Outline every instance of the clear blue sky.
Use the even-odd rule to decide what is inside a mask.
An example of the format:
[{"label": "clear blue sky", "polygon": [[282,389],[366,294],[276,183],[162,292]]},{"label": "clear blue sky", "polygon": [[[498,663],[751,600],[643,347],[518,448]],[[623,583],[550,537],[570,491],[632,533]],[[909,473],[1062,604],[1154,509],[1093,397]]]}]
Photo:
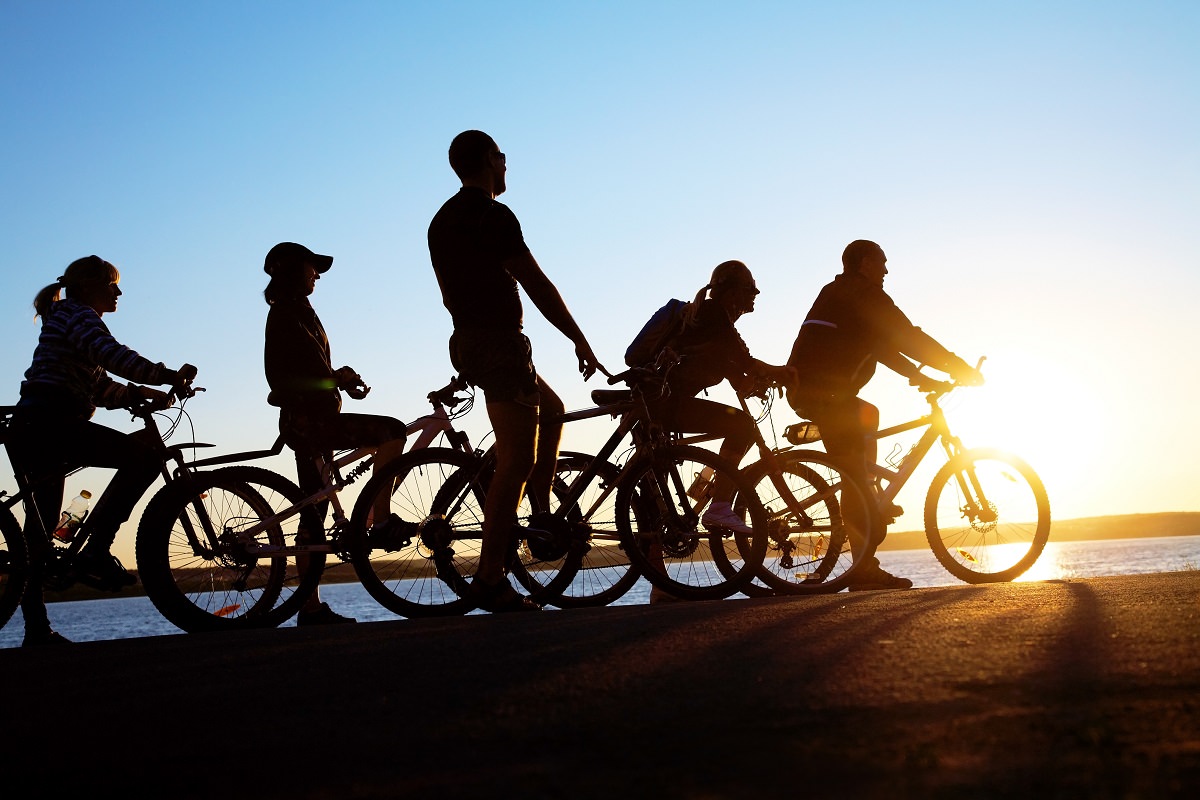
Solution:
[{"label": "clear blue sky", "polygon": [[[123,271],[121,310],[105,318],[118,338],[156,361],[196,363],[208,392],[189,405],[199,438],[225,451],[263,446],[275,435],[261,363],[265,250],[280,240],[297,240],[337,259],[312,298],[330,334],[335,362],[356,366],[375,390],[353,409],[412,418],[425,411],[424,395],[451,376],[445,343],[451,329],[428,262],[424,231],[433,213],[458,187],[444,155],[452,135],[469,127],[490,131],[509,157],[507,202],[521,219],[527,240],[606,364],[616,369],[629,338],[666,297],[690,297],[722,259],[744,259],[763,288],[757,311],[738,324],[756,356],[781,363],[813,296],[838,271],[840,250],[853,238],[874,238],[890,255],[887,289],[913,320],[969,360],[985,354],[988,385],[953,400],[968,444],[1004,446],[1025,456],[1044,475],[1057,517],[1200,509],[1194,462],[1200,438],[1191,415],[1200,385],[1196,365],[1200,184],[1200,6],[1193,2],[510,2],[73,2],[0,0],[0,231],[0,374],[12,403],[38,334],[30,300],[75,257],[98,253]],[[588,403],[569,344],[526,305],[538,366],[573,408]],[[889,421],[920,411],[921,401],[895,376],[879,375],[867,390]],[[488,430],[482,403],[467,422],[477,436]],[[563,446],[587,449],[591,435],[569,431]],[[917,512],[925,489],[913,486],[900,500]],[[126,415],[103,411],[98,419],[126,429]],[[777,424],[795,420],[779,403]]]}]

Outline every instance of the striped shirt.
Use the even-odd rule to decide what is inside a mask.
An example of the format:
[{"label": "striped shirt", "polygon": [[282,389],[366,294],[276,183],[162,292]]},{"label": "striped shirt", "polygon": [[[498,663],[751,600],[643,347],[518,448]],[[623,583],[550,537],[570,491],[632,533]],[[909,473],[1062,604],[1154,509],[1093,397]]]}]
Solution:
[{"label": "striped shirt", "polygon": [[70,298],[56,301],[42,320],[42,328],[31,365],[26,372],[21,387],[22,405],[50,406],[73,416],[90,419],[97,407],[121,408],[131,400],[129,387],[113,380],[108,373],[136,382],[150,384],[172,383],[176,377],[175,371],[148,360],[115,339],[97,312],[89,306]]}]

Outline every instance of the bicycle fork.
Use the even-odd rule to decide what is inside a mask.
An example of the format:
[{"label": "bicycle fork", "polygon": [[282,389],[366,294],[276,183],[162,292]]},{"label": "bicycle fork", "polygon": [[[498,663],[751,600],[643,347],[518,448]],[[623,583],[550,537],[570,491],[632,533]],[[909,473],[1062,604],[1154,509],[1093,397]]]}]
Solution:
[{"label": "bicycle fork", "polygon": [[[998,518],[995,508],[987,499],[981,484],[972,465],[968,463],[964,468],[954,473],[954,479],[958,486],[960,496],[964,498],[966,504],[960,508],[960,513],[972,524],[994,524]],[[949,437],[942,443],[950,459],[960,457],[965,451],[958,437]]]}]

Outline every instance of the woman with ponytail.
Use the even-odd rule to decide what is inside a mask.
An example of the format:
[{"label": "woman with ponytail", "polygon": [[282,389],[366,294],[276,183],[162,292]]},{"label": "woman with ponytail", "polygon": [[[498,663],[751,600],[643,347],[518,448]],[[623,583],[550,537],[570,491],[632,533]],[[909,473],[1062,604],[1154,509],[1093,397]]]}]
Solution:
[{"label": "woman with ponytail", "polygon": [[[648,402],[651,416],[666,429],[683,433],[705,433],[722,435],[723,439],[719,454],[734,465],[739,464],[753,443],[755,421],[742,409],[698,397],[699,393],[727,379],[737,391],[744,391],[763,381],[787,382],[794,373],[790,367],[770,365],[753,357],[734,325],[742,315],[753,311],[758,290],[749,268],[741,261],[725,261],[715,268],[708,283],[700,289],[684,311],[681,331],[672,338],[669,346],[679,357],[679,363],[667,374],[666,389],[660,399]],[[706,527],[718,527],[739,532],[750,532],[746,524],[730,507],[734,487],[717,482],[713,489],[713,500],[702,519]],[[671,599],[659,590],[651,594],[651,602]]]},{"label": "woman with ponytail", "polygon": [[[117,592],[137,580],[110,551],[118,530],[157,475],[161,463],[156,453],[135,434],[127,434],[90,421],[97,407],[119,409],[142,400],[166,405],[171,398],[164,392],[137,384],[184,385],[196,375],[196,368],[186,363],[177,370],[150,361],[116,340],[100,317],[117,310],[119,271],[110,263],[94,255],[73,261],[58,279],[35,296],[34,309],[42,327],[31,365],[25,373],[11,431],[14,469],[22,469],[34,486],[26,506],[25,532],[30,556],[30,581],[21,604],[25,623],[24,646],[68,642],[51,628],[42,594],[49,534],[54,529],[63,501],[65,474],[84,465],[117,470],[84,523],[89,538],[74,561],[75,579],[98,588]],[[137,383],[128,385],[114,380],[109,373]]]}]

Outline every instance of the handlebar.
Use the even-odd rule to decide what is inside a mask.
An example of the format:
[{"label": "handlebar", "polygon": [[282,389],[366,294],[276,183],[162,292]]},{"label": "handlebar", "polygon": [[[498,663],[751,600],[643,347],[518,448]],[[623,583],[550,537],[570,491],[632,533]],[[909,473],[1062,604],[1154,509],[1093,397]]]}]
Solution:
[{"label": "handlebar", "polygon": [[434,405],[442,405],[452,409],[468,399],[457,395],[461,391],[467,391],[471,385],[459,374],[450,379],[449,383],[441,388],[427,394],[427,400]]},{"label": "handlebar", "polygon": [[910,379],[910,384],[917,387],[925,396],[930,403],[934,403],[943,396],[957,388],[962,387],[982,385],[983,381],[981,372],[981,368],[987,356],[982,356],[978,360],[974,368],[976,372],[980,374],[980,379],[967,381],[958,380],[942,381],[930,378],[922,373],[920,379]]},{"label": "handlebar", "polygon": [[647,381],[654,379],[661,378],[660,370],[650,367],[633,367],[615,374],[607,378],[607,383],[611,385],[623,382],[631,386],[635,384]]},{"label": "handlebar", "polygon": [[194,396],[196,393],[206,391],[204,387],[195,386],[188,380],[170,388],[165,393],[165,399],[150,399],[142,397],[134,398],[126,407],[134,416],[145,418],[156,412],[163,410],[174,405],[176,401],[182,403]]}]

